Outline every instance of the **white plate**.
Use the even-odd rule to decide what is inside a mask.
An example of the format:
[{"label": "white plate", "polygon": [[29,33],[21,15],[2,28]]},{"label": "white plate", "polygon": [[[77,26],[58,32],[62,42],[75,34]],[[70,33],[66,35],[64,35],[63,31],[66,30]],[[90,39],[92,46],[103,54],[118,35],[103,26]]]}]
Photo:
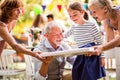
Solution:
[{"label": "white plate", "polygon": [[49,52],[44,52],[41,54],[39,55],[43,57],[52,56],[67,56],[80,55],[86,54],[88,52],[93,52],[95,50],[92,48],[76,48],[78,49],[65,50],[61,51]]}]

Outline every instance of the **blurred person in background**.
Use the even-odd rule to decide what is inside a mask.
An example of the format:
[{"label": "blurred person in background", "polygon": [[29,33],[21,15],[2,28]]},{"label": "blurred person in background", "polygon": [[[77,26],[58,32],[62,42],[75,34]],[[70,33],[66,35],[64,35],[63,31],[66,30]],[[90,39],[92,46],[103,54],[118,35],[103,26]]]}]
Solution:
[{"label": "blurred person in background", "polygon": [[52,14],[48,14],[47,16],[48,22],[55,20],[54,19],[54,15]]},{"label": "blurred person in background", "polygon": [[38,28],[42,29],[42,27],[43,29],[47,21],[47,17],[43,14],[39,14],[35,16],[35,18],[31,27]]}]

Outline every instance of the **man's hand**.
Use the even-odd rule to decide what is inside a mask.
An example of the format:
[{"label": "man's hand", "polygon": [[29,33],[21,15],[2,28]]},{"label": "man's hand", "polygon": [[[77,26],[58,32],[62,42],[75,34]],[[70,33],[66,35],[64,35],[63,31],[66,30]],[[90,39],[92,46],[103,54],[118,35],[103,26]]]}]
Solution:
[{"label": "man's hand", "polygon": [[48,68],[50,63],[53,58],[54,57],[44,57],[46,58],[42,59],[42,63],[43,62],[40,68],[39,73],[40,74],[44,77],[46,77],[47,71],[48,73]]},{"label": "man's hand", "polygon": [[35,52],[34,55],[36,58],[40,60],[44,63],[49,64],[53,58],[52,56],[48,57],[44,57],[39,55],[43,53],[41,52]]},{"label": "man's hand", "polygon": [[43,63],[50,64],[51,60],[52,62],[53,57],[51,56],[49,57],[44,57],[42,60]]}]

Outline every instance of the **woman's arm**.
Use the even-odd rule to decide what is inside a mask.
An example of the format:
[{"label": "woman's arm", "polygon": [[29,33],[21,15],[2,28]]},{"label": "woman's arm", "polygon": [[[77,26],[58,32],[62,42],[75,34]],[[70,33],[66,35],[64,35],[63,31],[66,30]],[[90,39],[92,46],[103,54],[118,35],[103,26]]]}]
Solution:
[{"label": "woman's arm", "polygon": [[106,42],[109,42],[110,41],[115,37],[113,29],[108,26],[106,22],[107,21],[103,21],[103,24],[105,32]]},{"label": "woman's arm", "polygon": [[[120,45],[120,20],[118,21],[118,32],[119,32],[119,35],[117,37],[114,37],[112,40],[110,40],[110,42],[107,43],[108,43],[103,45],[103,51],[116,47]],[[107,32],[109,36],[110,39],[110,36],[114,36],[113,34],[111,34],[112,32],[109,31],[109,32]],[[119,18],[120,19],[120,18]]]},{"label": "woman's arm", "polygon": [[105,44],[97,46],[94,46],[95,51],[91,54],[94,55],[99,55],[104,52],[101,51],[105,51],[113,48],[118,46],[119,44],[120,46],[120,36],[118,36],[109,42]]},{"label": "woman's arm", "polygon": [[13,35],[9,35],[11,34],[9,33],[7,25],[3,23],[0,23],[0,35],[11,47],[19,53],[21,52],[22,53],[30,55],[39,59],[41,59],[41,58],[38,53],[33,52],[26,49],[22,46],[16,43],[16,42],[12,36]]},{"label": "woman's arm", "polygon": [[94,46],[94,50],[96,50],[91,54],[94,55],[99,55],[103,53],[103,51],[105,51],[113,48],[118,46],[119,44],[120,46],[120,36],[118,36],[109,42],[105,44],[97,46]]}]

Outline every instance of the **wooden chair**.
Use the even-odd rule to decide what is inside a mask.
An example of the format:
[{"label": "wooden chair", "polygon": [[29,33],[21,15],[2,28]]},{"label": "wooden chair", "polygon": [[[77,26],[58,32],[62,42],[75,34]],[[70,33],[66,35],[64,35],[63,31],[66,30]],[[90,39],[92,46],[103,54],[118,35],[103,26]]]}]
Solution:
[{"label": "wooden chair", "polygon": [[21,70],[15,69],[14,65],[14,61],[13,54],[17,53],[13,50],[10,50],[7,49],[3,50],[3,51],[0,58],[0,76],[4,77],[3,78],[2,80],[5,80],[10,79],[8,80],[13,80],[14,77],[18,77],[20,79],[18,80],[23,80],[20,75],[25,73],[25,69],[23,70]]}]

